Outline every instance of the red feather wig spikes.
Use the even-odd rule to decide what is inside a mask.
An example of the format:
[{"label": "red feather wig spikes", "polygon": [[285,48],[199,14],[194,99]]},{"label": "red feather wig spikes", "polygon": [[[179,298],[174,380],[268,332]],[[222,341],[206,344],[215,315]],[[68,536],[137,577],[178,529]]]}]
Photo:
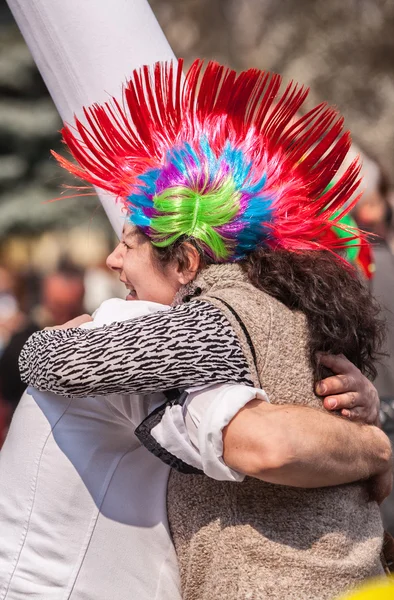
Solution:
[{"label": "red feather wig spikes", "polygon": [[[300,117],[299,113],[309,91],[291,82],[280,94],[281,79],[278,75],[253,69],[239,73],[213,62],[195,61],[184,77],[182,72],[183,63],[155,63],[153,71],[146,67],[135,70],[123,91],[122,102],[114,98],[103,105],[96,104],[84,109],[86,125],[76,118],[74,127],[64,126],[63,139],[77,163],[73,163],[54,153],[61,165],[82,179],[112,193],[126,208],[131,221],[144,230],[154,243],[166,246],[182,235],[195,236],[215,259],[222,260],[238,260],[259,244],[295,250],[342,247],[355,234],[349,229],[347,240],[325,236],[329,230],[354,204],[357,200],[350,201],[358,187],[359,166],[356,160],[334,185],[329,186],[346,156],[351,142],[349,133],[343,131],[343,120],[336,110],[322,103]],[[190,219],[187,213],[191,197],[198,199],[198,211],[192,206]],[[198,232],[205,230],[204,237],[198,238]]]}]

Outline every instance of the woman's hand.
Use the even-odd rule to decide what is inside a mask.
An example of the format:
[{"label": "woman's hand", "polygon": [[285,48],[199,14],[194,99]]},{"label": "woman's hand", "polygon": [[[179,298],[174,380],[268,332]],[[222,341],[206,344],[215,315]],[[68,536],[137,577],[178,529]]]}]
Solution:
[{"label": "woman's hand", "polygon": [[323,406],[330,411],[339,411],[341,415],[352,420],[374,425],[379,426],[379,399],[377,391],[373,385],[365,376],[361,374],[360,370],[343,355],[321,355],[320,356],[320,361],[323,365],[331,370],[335,375],[327,378],[317,383],[316,388],[316,393],[324,398]]},{"label": "woman's hand", "polygon": [[78,327],[84,323],[93,321],[92,317],[91,316],[87,314],[83,314],[83,315],[77,317],[67,322],[62,325],[50,327],[45,328],[45,330],[69,329]]}]

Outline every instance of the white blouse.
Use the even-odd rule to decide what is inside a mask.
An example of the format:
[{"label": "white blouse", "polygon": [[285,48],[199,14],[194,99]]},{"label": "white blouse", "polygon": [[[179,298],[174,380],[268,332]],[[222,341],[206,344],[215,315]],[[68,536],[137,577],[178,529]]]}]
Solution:
[{"label": "white blouse", "polygon": [[[166,492],[169,467],[145,449],[134,434],[134,429],[146,416],[165,402],[163,394],[90,396],[83,398],[67,398],[29,388],[18,407],[0,458],[0,600],[19,600],[32,597],[48,600],[180,600],[177,562],[168,527],[166,508]],[[243,475],[228,468],[222,458],[222,430],[242,407],[256,396],[267,399],[263,391],[244,386],[223,384],[189,389],[186,402],[167,407],[161,420],[150,432],[158,444],[185,463],[203,471],[211,477],[223,480],[242,481]],[[103,303],[94,315],[94,321],[81,326],[87,329],[100,327],[109,323],[131,319],[170,308],[154,303],[113,299]]]}]

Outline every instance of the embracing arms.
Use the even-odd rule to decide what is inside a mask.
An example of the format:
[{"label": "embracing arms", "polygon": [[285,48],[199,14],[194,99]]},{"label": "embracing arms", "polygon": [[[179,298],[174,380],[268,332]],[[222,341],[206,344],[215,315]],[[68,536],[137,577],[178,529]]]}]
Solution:
[{"label": "embracing arms", "polygon": [[[204,303],[194,302],[168,312],[93,330],[71,329],[39,332],[31,337],[21,356],[21,369],[24,380],[37,388],[71,396],[113,393],[148,393],[161,389],[233,381],[250,384],[247,366],[231,327],[216,308]],[[298,406],[274,406],[253,401],[237,414],[224,431],[224,461],[236,470],[271,482],[308,487],[339,484],[377,475],[381,484],[390,467],[390,451],[387,438],[375,427],[365,427],[316,410]],[[376,391],[354,366],[344,359],[338,364],[338,359],[325,357],[323,361],[334,371],[342,374],[324,381],[327,390],[316,390],[326,396],[325,407],[348,411],[348,416],[374,422],[377,416],[378,402]],[[336,407],[330,407],[328,401],[335,399]]]},{"label": "embracing arms", "polygon": [[[344,484],[360,480],[369,480],[370,497],[380,502],[390,492],[392,480],[390,443],[387,437],[378,427],[355,423],[325,411],[298,405],[271,405],[262,390],[241,386],[221,386],[190,394],[183,411],[185,422],[189,423],[188,434],[200,453],[200,469],[215,479],[228,479],[240,481],[245,474],[271,483],[301,487],[322,487]],[[342,356],[326,356],[321,359],[337,374],[322,381],[329,395],[324,401],[334,400],[337,407],[350,413],[353,419],[363,418],[367,422],[376,422],[379,401],[376,389],[360,372],[355,366]],[[177,452],[176,431],[173,430],[167,444]],[[219,469],[221,463],[226,466],[228,472]],[[190,420],[193,424],[194,430],[190,426]]]},{"label": "embracing arms", "polygon": [[392,452],[389,438],[377,427],[379,419],[379,399],[376,389],[369,380],[362,375],[358,369],[343,356],[322,356],[321,361],[336,374],[317,384],[317,391],[325,394],[324,405],[330,410],[339,410],[357,423],[308,407],[289,405],[271,405],[256,399],[243,408],[223,431],[223,457],[226,464],[231,468],[272,483],[302,487],[322,487],[347,483],[364,479],[369,481],[370,497],[380,503],[390,493],[392,485]]},{"label": "embracing arms", "polygon": [[19,363],[22,381],[40,390],[76,397],[114,393],[126,394],[135,393],[146,394],[177,388],[185,389],[194,385],[234,382],[252,385],[248,367],[237,338],[231,326],[223,314],[215,307],[205,302],[192,302],[167,311],[123,322],[116,322],[97,329],[56,329],[40,331],[30,337],[22,350]]},{"label": "embracing arms", "polygon": [[343,484],[376,476],[371,482],[371,497],[381,502],[391,491],[391,447],[387,436],[377,427],[353,423],[345,419],[322,412],[312,408],[290,405],[272,405],[255,399],[239,412],[223,432],[223,460],[231,468],[268,482],[299,487],[323,487]]}]

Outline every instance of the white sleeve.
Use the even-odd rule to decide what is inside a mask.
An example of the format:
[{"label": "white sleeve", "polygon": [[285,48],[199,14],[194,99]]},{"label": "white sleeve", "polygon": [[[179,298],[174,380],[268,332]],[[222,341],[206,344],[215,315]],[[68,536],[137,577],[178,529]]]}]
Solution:
[{"label": "white sleeve", "polygon": [[160,419],[150,431],[153,441],[161,451],[156,453],[164,460],[165,455],[172,457],[171,466],[183,472],[190,473],[202,472],[214,479],[240,482],[244,479],[244,475],[228,467],[223,461],[223,445],[222,434],[223,430],[237,413],[249,402],[255,398],[270,402],[266,394],[262,389],[234,384],[224,384],[188,389],[182,401],[167,406],[163,412]]},{"label": "white sleeve", "polygon": [[170,306],[164,305],[157,303],[146,301],[128,301],[117,298],[111,298],[103,302],[92,315],[92,321],[82,324],[79,328],[86,329],[93,329],[105,326],[115,322],[123,322],[127,320],[134,319],[161,311],[169,310]]}]

